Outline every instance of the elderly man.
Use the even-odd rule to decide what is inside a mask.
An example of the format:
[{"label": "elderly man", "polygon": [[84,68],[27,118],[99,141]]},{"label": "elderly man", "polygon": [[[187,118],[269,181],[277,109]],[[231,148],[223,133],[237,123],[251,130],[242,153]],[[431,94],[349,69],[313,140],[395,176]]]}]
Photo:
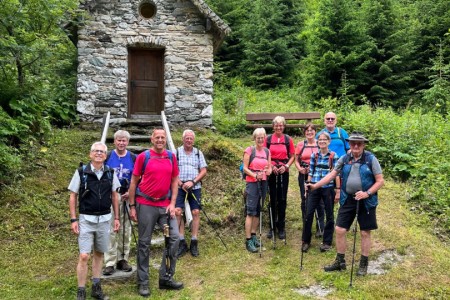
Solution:
[{"label": "elderly man", "polygon": [[137,281],[139,294],[144,297],[150,296],[149,281],[149,265],[151,237],[157,222],[160,228],[169,228],[166,238],[166,248],[163,254],[161,266],[159,272],[159,289],[165,289],[178,290],[183,288],[183,284],[173,279],[176,264],[179,239],[178,225],[175,216],[175,206],[178,190],[178,179],[179,171],[175,155],[171,152],[166,150],[166,131],[161,128],[155,128],[151,136],[152,148],[138,155],[133,172],[129,192],[130,217],[138,223]]},{"label": "elderly man", "polygon": [[192,221],[190,251],[192,256],[196,257],[199,255],[198,246],[198,235],[200,222],[201,198],[201,181],[205,176],[207,172],[207,165],[203,153],[198,149],[194,147],[195,137],[195,133],[191,130],[187,129],[183,133],[182,137],[183,145],[177,149],[177,159],[180,172],[178,184],[179,188],[176,204],[176,213],[179,226],[180,236],[180,242],[177,256],[180,257],[186,253],[188,249],[184,234],[185,230],[184,221],[182,217],[182,211],[185,206],[185,199],[189,200],[189,205],[191,209],[193,219]]},{"label": "elderly man", "polygon": [[[91,297],[98,299],[110,299],[103,293],[100,282],[100,276],[103,260],[103,253],[108,251],[111,213],[111,205],[113,209],[115,218],[113,230],[117,232],[120,226],[118,215],[118,195],[116,191],[121,185],[114,171],[104,164],[106,157],[107,147],[104,143],[96,142],[91,146],[90,155],[91,162],[86,166],[83,166],[76,170],[69,185],[70,195],[69,204],[71,227],[72,231],[78,236],[79,251],[80,251],[77,269],[78,286],[77,299],[82,300],[86,298],[86,292],[85,288],[88,271],[88,261],[93,247],[92,280],[93,283]],[[76,216],[77,199],[79,204],[79,219]]]},{"label": "elderly man", "polygon": [[[106,164],[114,170],[121,184],[119,204],[119,218],[122,224],[121,233],[115,233],[112,229],[110,232],[110,244],[108,252],[105,253],[105,268],[102,274],[107,276],[113,274],[116,268],[125,272],[129,272],[133,269],[128,263],[130,249],[131,235],[131,223],[129,219],[129,210],[127,206],[128,194],[128,189],[134,165],[134,161],[136,160],[136,155],[127,150],[130,138],[129,132],[122,130],[118,130],[114,135],[114,141],[115,149],[109,153],[106,160]],[[111,229],[114,224],[111,221]]]},{"label": "elderly man", "polygon": [[[336,240],[337,256],[333,264],[324,267],[325,272],[345,270],[346,268],[345,256],[346,248],[346,234],[349,230],[356,215],[358,216],[357,221],[360,227],[361,241],[361,256],[360,263],[357,275],[362,276],[367,275],[368,262],[368,258],[371,245],[371,230],[377,229],[376,214],[376,207],[378,204],[378,190],[383,186],[384,181],[380,165],[376,157],[370,152],[365,150],[365,146],[368,141],[360,132],[353,132],[347,140],[350,145],[350,153],[345,155],[339,159],[333,171],[317,183],[308,185],[313,190],[319,188],[328,183],[341,173],[340,207],[338,213],[336,225]],[[355,211],[359,206],[359,212]]]},{"label": "elderly man", "polygon": [[322,132],[327,132],[331,138],[331,142],[329,146],[329,149],[334,152],[340,157],[347,153],[350,148],[348,143],[346,139],[348,138],[348,134],[345,130],[341,128],[336,126],[337,124],[337,118],[336,114],[332,112],[325,113],[324,122],[326,127],[320,131],[316,135],[316,140]]}]

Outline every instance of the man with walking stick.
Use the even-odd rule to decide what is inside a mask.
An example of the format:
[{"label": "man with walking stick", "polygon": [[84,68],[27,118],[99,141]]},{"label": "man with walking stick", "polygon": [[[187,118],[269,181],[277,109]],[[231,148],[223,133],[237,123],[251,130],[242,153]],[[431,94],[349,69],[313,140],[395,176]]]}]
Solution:
[{"label": "man with walking stick", "polygon": [[[105,267],[102,274],[107,276],[113,274],[116,268],[125,272],[132,272],[132,267],[128,264],[132,229],[129,217],[128,198],[128,190],[134,165],[137,156],[126,149],[130,139],[130,134],[124,130],[118,130],[114,135],[114,141],[115,149],[111,151],[108,155],[105,163],[114,170],[121,184],[119,191],[119,216],[122,226],[120,232],[116,233],[110,229],[110,239],[109,250],[105,254]],[[114,222],[111,222],[111,228],[113,228]]]},{"label": "man with walking stick", "polygon": [[[179,226],[180,240],[177,256],[179,258],[185,254],[190,249],[191,255],[195,257],[199,256],[198,243],[198,234],[200,225],[201,195],[202,179],[206,176],[207,170],[207,164],[203,154],[198,148],[194,147],[195,137],[195,133],[188,129],[183,132],[182,137],[183,145],[177,149],[176,153],[180,174],[178,184],[178,194],[176,204],[176,215]],[[185,239],[185,225],[182,214],[185,207],[185,200],[188,201],[192,214],[191,241],[189,249]],[[194,195],[198,201],[193,200]]]},{"label": "man with walking stick", "polygon": [[336,241],[337,255],[335,261],[330,265],[324,267],[325,272],[345,270],[346,268],[345,256],[346,248],[346,234],[350,229],[351,225],[356,216],[360,227],[361,241],[361,255],[359,268],[357,272],[357,276],[363,276],[367,274],[368,262],[368,258],[371,245],[371,231],[377,229],[376,214],[376,207],[378,204],[378,190],[383,186],[384,182],[381,167],[376,157],[370,152],[364,149],[369,140],[365,138],[363,134],[358,132],[352,132],[347,140],[350,145],[350,152],[339,159],[333,171],[316,183],[307,185],[312,191],[334,180],[339,173],[341,177],[340,206],[337,217],[336,228]]},{"label": "man with walking stick", "polygon": [[159,273],[159,289],[179,290],[183,288],[183,283],[175,281],[174,278],[179,240],[178,226],[175,215],[175,206],[178,190],[178,177],[179,173],[176,156],[166,149],[167,136],[165,130],[161,128],[155,128],[151,136],[152,147],[137,156],[133,172],[129,192],[130,219],[138,222],[137,281],[139,294],[144,297],[150,297],[149,276],[150,249],[152,234],[156,224],[162,229],[167,222],[167,214],[170,214],[169,223],[169,230],[168,251],[170,263],[166,264],[166,257],[164,252]]}]

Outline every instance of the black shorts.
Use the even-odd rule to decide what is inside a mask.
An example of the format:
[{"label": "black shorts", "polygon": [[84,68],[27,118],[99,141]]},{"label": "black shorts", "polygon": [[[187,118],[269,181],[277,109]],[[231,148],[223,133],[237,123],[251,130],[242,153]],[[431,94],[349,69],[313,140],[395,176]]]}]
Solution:
[{"label": "black shorts", "polygon": [[[356,214],[356,200],[354,200],[354,197],[349,195],[344,205],[339,208],[336,224],[336,226],[349,230],[355,218]],[[358,217],[358,222],[361,230],[367,231],[374,230],[378,228],[376,218],[376,207],[367,210],[364,204],[364,200],[360,200],[359,210]]]}]

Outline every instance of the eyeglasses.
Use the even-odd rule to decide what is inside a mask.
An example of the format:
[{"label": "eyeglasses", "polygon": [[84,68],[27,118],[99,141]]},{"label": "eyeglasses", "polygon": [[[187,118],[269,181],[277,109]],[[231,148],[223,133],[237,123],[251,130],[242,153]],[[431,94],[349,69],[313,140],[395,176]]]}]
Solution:
[{"label": "eyeglasses", "polygon": [[326,142],[329,140],[327,139],[318,139],[319,142]]},{"label": "eyeglasses", "polygon": [[334,121],[336,119],[334,118],[326,118],[327,121]]},{"label": "eyeglasses", "polygon": [[315,130],[313,129],[307,129],[306,132],[315,132]]},{"label": "eyeglasses", "polygon": [[98,154],[104,154],[107,152],[103,150],[99,150],[95,149],[90,151]]}]

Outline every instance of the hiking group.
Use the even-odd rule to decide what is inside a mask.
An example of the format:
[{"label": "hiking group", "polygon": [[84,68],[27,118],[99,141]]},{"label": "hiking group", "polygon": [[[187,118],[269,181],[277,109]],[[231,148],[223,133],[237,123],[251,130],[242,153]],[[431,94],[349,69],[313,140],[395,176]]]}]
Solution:
[{"label": "hiking group", "polygon": [[[192,130],[184,130],[182,137],[183,144],[173,153],[167,150],[167,135],[164,129],[155,128],[150,136],[152,147],[136,156],[126,149],[131,138],[128,132],[119,129],[114,135],[115,149],[108,153],[105,143],[97,142],[91,146],[89,164],[80,166],[75,172],[69,186],[70,195],[69,204],[71,229],[78,236],[79,256],[77,268],[78,290],[76,299],[85,299],[89,257],[93,252],[91,297],[98,299],[109,299],[103,292],[100,281],[103,259],[105,263],[103,274],[108,277],[117,270],[131,272],[133,267],[128,263],[132,230],[132,221],[137,222],[137,285],[139,296],[150,297],[149,268],[151,239],[156,226],[163,230],[165,245],[159,270],[159,289],[180,290],[184,284],[174,280],[177,259],[189,251],[194,257],[199,255],[198,238],[201,210],[207,216],[201,205],[201,183],[207,172],[207,166],[203,153],[194,146],[195,134]],[[360,227],[361,241],[361,258],[357,275],[365,275],[367,271],[371,231],[377,228],[376,218],[377,192],[384,184],[381,168],[375,156],[364,148],[368,140],[360,133],[354,132],[349,136],[345,130],[336,126],[337,120],[335,113],[330,112],[325,115],[325,128],[316,134],[316,126],[309,122],[304,128],[305,139],[295,146],[292,138],[284,132],[286,121],[281,115],[273,119],[273,133],[268,135],[264,128],[257,128],[253,133],[254,145],[245,148],[243,159],[243,171],[246,183],[245,192],[245,248],[252,253],[262,252],[262,213],[267,195],[270,225],[267,235],[275,249],[276,236],[286,244],[286,215],[290,168],[294,164],[297,169],[303,225],[301,255],[311,248],[313,218],[316,217],[316,237],[322,237],[321,253],[332,249],[333,234],[336,230],[337,257],[333,264],[324,267],[325,271],[345,270],[346,235],[356,217]],[[187,203],[192,211],[190,246],[186,243],[184,210]],[[334,204],[340,202],[336,223],[334,217]]]},{"label": "hiking group", "polygon": [[89,257],[93,251],[92,274],[92,286],[91,297],[98,299],[110,299],[102,290],[100,276],[104,258],[105,264],[104,275],[108,276],[114,273],[116,269],[126,272],[133,271],[128,262],[132,228],[132,221],[137,222],[138,233],[137,246],[137,275],[138,293],[144,297],[150,296],[149,277],[149,265],[151,238],[157,224],[164,231],[165,245],[159,273],[159,289],[179,290],[183,288],[183,284],[174,280],[175,269],[177,258],[185,253],[179,253],[179,241],[187,248],[183,233],[182,213],[185,200],[191,205],[193,218],[190,251],[193,256],[199,256],[197,237],[200,223],[199,212],[201,208],[201,180],[206,174],[207,165],[202,152],[194,147],[195,133],[191,130],[185,130],[183,134],[183,144],[175,154],[166,149],[167,137],[164,129],[157,128],[152,131],[151,139],[152,147],[136,156],[126,149],[131,135],[121,129],[114,134],[115,149],[108,154],[105,143],[95,142],[91,147],[89,163],[76,170],[69,185],[70,196],[69,203],[71,227],[73,232],[78,235],[79,257],[77,268],[77,276],[78,282],[77,299],[85,299]]},{"label": "hiking group", "polygon": [[[337,255],[333,264],[323,267],[326,272],[346,269],[345,255],[346,247],[346,234],[356,218],[360,228],[361,240],[361,256],[357,275],[367,275],[368,259],[371,243],[371,231],[377,229],[376,210],[378,203],[377,191],[383,186],[384,182],[381,167],[376,157],[364,148],[369,140],[360,132],[352,132],[349,136],[345,130],[337,126],[337,118],[335,113],[327,112],[324,118],[325,128],[317,132],[314,124],[310,123],[306,124],[303,129],[305,140],[298,142],[295,148],[291,137],[283,133],[287,123],[281,115],[272,120],[273,134],[267,135],[264,128],[256,128],[253,133],[254,145],[245,149],[243,157],[243,170],[246,183],[245,191],[246,217],[245,225],[246,249],[251,253],[262,252],[261,230],[262,216],[267,190],[269,191],[268,218],[271,225],[266,237],[271,239],[275,249],[275,236],[278,231],[278,238],[286,242],[286,203],[290,169],[293,163],[298,171],[298,182],[300,190],[300,205],[303,221],[301,250],[303,263],[303,254],[311,248],[313,218],[316,217],[316,237],[323,238],[319,249],[321,253],[331,250],[334,231],[336,231],[336,243]],[[334,205],[339,202],[339,207],[335,223]],[[257,235],[258,225],[260,230],[258,240]]]}]

